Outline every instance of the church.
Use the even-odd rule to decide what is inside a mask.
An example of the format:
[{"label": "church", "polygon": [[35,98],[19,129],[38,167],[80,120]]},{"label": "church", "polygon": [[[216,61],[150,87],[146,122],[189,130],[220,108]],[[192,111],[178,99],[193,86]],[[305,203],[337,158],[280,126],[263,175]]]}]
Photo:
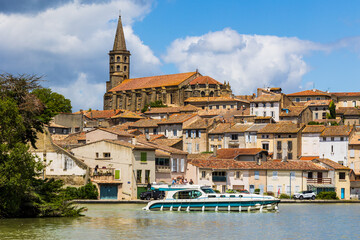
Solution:
[{"label": "church", "polygon": [[183,106],[186,99],[192,97],[228,97],[232,96],[232,91],[228,82],[223,84],[208,76],[202,76],[198,71],[183,73],[137,78],[130,78],[130,53],[127,49],[120,15],[119,17],[113,48],[109,53],[109,65],[110,79],[106,83],[106,92],[104,95],[104,110],[117,109],[129,110],[134,112],[138,112],[151,102],[160,101],[164,104],[175,107],[179,106]]}]

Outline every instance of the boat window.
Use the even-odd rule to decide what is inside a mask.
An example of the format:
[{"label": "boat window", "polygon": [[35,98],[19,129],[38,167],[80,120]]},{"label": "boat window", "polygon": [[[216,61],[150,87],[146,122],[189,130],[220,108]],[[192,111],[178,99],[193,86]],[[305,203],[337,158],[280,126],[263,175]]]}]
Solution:
[{"label": "boat window", "polygon": [[208,198],[216,198],[216,195],[208,195]]},{"label": "boat window", "polygon": [[221,198],[227,197],[224,195],[220,195]]},{"label": "boat window", "polygon": [[244,196],[240,195],[238,196],[241,198]]},{"label": "boat window", "polygon": [[208,194],[209,193],[215,193],[213,189],[209,188],[204,188],[201,190]]},{"label": "boat window", "polygon": [[186,191],[180,191],[174,194],[174,199],[190,199],[199,198],[202,194],[200,191],[196,190],[188,190]]},{"label": "boat window", "polygon": [[235,195],[230,195],[230,197],[235,197]]}]

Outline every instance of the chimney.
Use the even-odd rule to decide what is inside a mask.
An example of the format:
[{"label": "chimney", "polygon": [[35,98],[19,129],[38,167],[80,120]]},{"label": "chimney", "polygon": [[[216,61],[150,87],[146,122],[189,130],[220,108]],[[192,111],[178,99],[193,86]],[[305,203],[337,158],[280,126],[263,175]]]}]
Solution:
[{"label": "chimney", "polygon": [[213,155],[215,158],[217,155],[217,146],[214,146]]},{"label": "chimney", "polygon": [[134,136],[131,140],[131,144],[136,145],[137,141],[137,140]]}]

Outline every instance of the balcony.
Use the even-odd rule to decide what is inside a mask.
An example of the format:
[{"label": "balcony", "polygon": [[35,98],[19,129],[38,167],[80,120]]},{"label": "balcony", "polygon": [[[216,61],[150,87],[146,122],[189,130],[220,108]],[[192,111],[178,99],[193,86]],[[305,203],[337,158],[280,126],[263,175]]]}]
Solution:
[{"label": "balcony", "polygon": [[307,184],[332,184],[332,182],[331,178],[308,178],[307,180]]},{"label": "balcony", "polygon": [[[97,171],[97,173],[94,172],[94,168],[90,168],[90,177],[92,181],[114,181],[115,179],[115,170],[114,168],[99,168]],[[116,179],[116,180],[120,180],[118,179]]]},{"label": "balcony", "polygon": [[171,171],[170,166],[156,165],[156,172],[163,173],[170,173]]},{"label": "balcony", "polygon": [[212,181],[215,182],[226,182],[226,176],[212,176]]}]

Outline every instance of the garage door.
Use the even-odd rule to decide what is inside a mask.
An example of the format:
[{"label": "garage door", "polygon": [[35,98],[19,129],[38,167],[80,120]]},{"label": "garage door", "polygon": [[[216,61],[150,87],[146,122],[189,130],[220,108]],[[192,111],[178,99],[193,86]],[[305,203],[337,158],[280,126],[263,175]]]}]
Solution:
[{"label": "garage door", "polygon": [[117,199],[118,191],[118,185],[109,185],[105,184],[107,185],[100,185],[100,199]]}]

